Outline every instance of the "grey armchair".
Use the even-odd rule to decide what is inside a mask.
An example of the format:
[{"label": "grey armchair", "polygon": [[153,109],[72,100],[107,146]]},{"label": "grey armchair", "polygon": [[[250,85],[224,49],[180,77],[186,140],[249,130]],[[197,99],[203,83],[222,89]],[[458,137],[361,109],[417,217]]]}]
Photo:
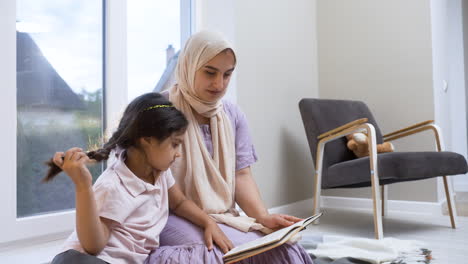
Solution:
[{"label": "grey armchair", "polygon": [[[320,195],[321,189],[371,187],[373,203],[375,239],[383,239],[382,220],[386,199],[384,186],[392,183],[419,180],[442,176],[444,184],[452,228],[456,228],[456,212],[450,182],[446,180],[448,175],[466,174],[467,170],[467,162],[462,155],[444,150],[440,128],[431,121],[427,121],[387,134],[383,136],[369,109],[363,102],[346,100],[310,99],[303,99],[298,103],[313,159],[315,163],[315,181],[314,214],[320,210]],[[394,140],[421,132],[427,130],[433,130],[438,151],[428,152],[402,152],[382,153],[377,155],[376,144]],[[345,136],[358,131],[367,131],[370,157],[357,158],[346,146],[347,140]]]}]

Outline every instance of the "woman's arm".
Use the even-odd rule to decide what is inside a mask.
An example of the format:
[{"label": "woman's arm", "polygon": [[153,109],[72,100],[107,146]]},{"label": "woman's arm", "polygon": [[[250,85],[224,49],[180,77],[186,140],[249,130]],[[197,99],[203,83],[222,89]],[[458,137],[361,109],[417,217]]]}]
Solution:
[{"label": "woman's arm", "polygon": [[269,214],[261,198],[259,190],[252,176],[250,167],[246,167],[246,168],[236,171],[236,179],[235,198],[237,203],[248,216],[255,218],[258,222],[267,227],[273,229],[277,229],[288,226],[294,223],[302,220],[302,219],[287,215],[281,214]]},{"label": "woman's arm", "polygon": [[215,221],[202,210],[192,201],[187,199],[177,184],[174,184],[169,190],[169,207],[175,214],[184,218],[201,227],[205,229],[205,243],[210,251],[213,247],[213,241],[217,244],[220,249],[225,253],[232,249],[234,244],[229,240],[218,226]]},{"label": "woman's arm", "polygon": [[111,221],[99,217],[92,187],[92,177],[85,164],[90,161],[88,157],[80,148],[72,148],[65,153],[59,152],[54,155],[53,161],[58,166],[71,178],[75,185],[76,205],[76,232],[81,245],[86,252],[93,255],[99,254],[107,243],[110,234],[107,221]]},{"label": "woman's arm", "polygon": [[259,190],[251,174],[250,166],[243,169],[236,171],[236,179],[235,198],[236,202],[248,216],[256,219],[260,219],[265,216],[269,214],[261,198]]}]

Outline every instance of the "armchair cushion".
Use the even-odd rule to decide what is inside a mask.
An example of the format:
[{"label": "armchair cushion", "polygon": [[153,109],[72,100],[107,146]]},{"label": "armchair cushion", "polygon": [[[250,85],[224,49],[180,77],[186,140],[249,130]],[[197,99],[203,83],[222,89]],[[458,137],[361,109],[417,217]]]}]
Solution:
[{"label": "armchair cushion", "polygon": [[[467,164],[465,158],[461,155],[456,153],[443,151],[445,152],[399,152],[378,154],[378,163],[380,184],[388,184],[396,182],[419,180],[433,177],[449,175],[465,174],[467,171]],[[371,186],[370,177],[370,166],[369,157],[364,157],[358,159],[350,160],[334,164],[327,169],[326,173],[327,177],[322,178],[322,188],[351,188]]]}]

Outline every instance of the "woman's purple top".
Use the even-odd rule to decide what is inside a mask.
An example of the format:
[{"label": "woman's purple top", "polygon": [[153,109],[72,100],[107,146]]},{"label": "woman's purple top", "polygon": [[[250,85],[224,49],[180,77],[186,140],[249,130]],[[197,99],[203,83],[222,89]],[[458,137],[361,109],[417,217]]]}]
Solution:
[{"label": "woman's purple top", "polygon": [[[223,263],[223,253],[219,247],[214,247],[213,250],[208,250],[205,244],[203,229],[183,218],[171,213],[167,223],[160,235],[160,247],[154,250],[145,261],[145,264],[180,263],[195,263],[214,264]],[[235,138],[236,156],[236,169],[238,170],[247,167],[256,162],[257,158],[248,129],[247,121],[245,116],[237,106],[229,101],[223,100],[223,106],[226,113],[231,122]],[[307,264],[313,264],[313,261],[303,247],[298,244],[290,245],[286,243],[280,246],[261,254],[246,259],[237,263],[241,264],[256,263],[282,264],[284,263]],[[260,238],[264,235],[258,231],[250,232],[243,232],[229,226],[222,224],[218,225],[235,246]],[[207,148],[212,155],[212,146],[211,133],[208,125],[201,125],[200,127]],[[169,94],[166,92],[161,93],[167,98]]]},{"label": "woman's purple top", "polygon": [[[250,166],[258,160],[252,141],[249,131],[247,120],[245,115],[236,104],[226,100],[222,100],[224,110],[229,119],[230,119],[235,139],[236,161],[236,171]],[[209,152],[213,157],[213,149],[211,132],[209,124],[202,124],[200,127],[205,144]],[[161,93],[167,100],[169,96],[168,90]]]}]

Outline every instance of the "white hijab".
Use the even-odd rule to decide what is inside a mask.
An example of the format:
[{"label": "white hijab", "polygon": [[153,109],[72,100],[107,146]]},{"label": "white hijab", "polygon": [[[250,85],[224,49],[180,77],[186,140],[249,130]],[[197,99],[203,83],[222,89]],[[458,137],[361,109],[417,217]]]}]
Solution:
[{"label": "white hijab", "polygon": [[[216,220],[246,232],[252,229],[258,230],[263,228],[261,224],[255,223],[255,219],[247,217],[240,217],[235,208],[235,166],[236,162],[235,141],[230,121],[223,109],[222,101],[208,102],[201,99],[194,90],[195,75],[198,70],[222,51],[229,49],[234,53],[232,46],[218,33],[203,31],[193,35],[187,42],[179,57],[176,72],[176,84],[170,90],[169,99],[178,109],[184,113],[189,122],[182,146],[182,156],[175,162],[171,168],[173,175],[181,187],[185,195]],[[213,147],[213,157],[208,151],[193,111],[210,119],[210,125]]]}]

